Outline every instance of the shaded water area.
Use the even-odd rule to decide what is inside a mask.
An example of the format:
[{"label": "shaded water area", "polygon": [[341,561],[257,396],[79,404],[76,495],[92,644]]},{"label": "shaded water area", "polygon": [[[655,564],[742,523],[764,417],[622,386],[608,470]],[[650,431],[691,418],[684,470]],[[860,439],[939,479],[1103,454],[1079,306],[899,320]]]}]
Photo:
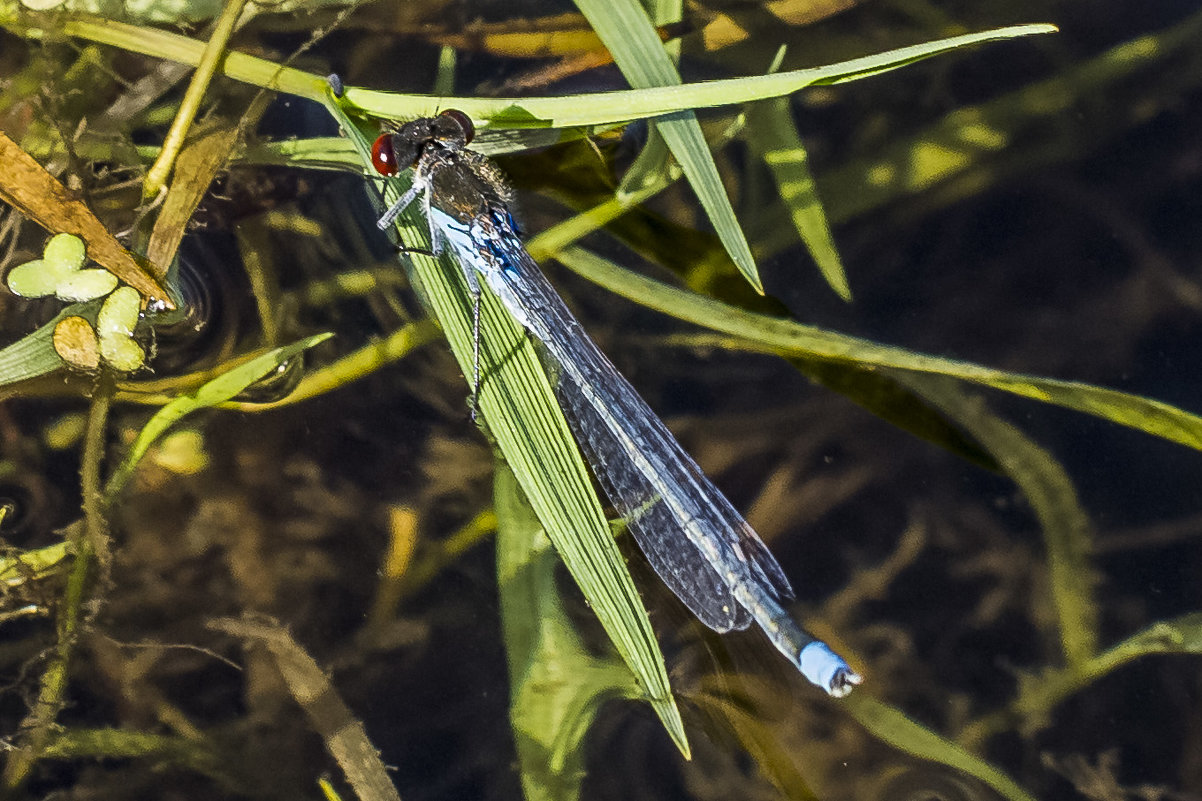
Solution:
[{"label": "shaded water area", "polygon": [[[663,585],[620,526],[616,540],[648,612],[692,755],[686,760],[621,660],[492,447],[497,421],[470,415],[471,376],[440,336],[394,242],[378,231],[370,179],[321,104],[216,74],[160,202],[143,202],[144,183],[193,72],[136,50],[160,45],[88,41],[75,18],[0,2],[0,131],[49,170],[132,250],[144,251],[156,219],[183,237],[169,284],[180,311],[147,316],[129,337],[148,354],[145,370],[35,369],[0,352],[0,580],[0,720],[9,797],[195,798],[614,799],[854,799],[900,801],[1202,799],[1202,429],[1198,356],[1202,335],[1202,17],[1194,3],[1050,3],[724,3],[692,7],[663,34],[678,45],[685,82],[765,74],[784,45],[780,72],[818,66],[1004,25],[1049,22],[1060,32],[966,47],[869,78],[698,112],[724,187],[761,270],[762,296],[738,272],[688,183],[679,180],[577,243],[618,266],[717,300],[712,329],[687,322],[691,307],[649,288],[627,300],[543,257],[549,277],[592,336],[766,541],[797,591],[788,611],[847,658],[866,682],[840,701],[807,684],[758,631],[710,633]],[[569,4],[385,3],[258,12],[233,33],[229,48],[355,87],[462,98],[567,96],[627,88]],[[498,155],[528,237],[609,201],[653,135],[644,119]],[[128,474],[118,468],[158,408],[265,352],[264,379],[239,385],[221,408],[202,401],[155,440]],[[55,360],[47,326],[66,303],[0,293],[2,338]],[[793,219],[816,220],[796,144],[801,142],[851,293],[816,268]],[[0,219],[5,270],[40,257],[49,233],[7,206]],[[126,24],[208,40],[218,8],[197,7],[180,17],[119,17]],[[270,350],[328,331],[333,337],[272,361]]]}]

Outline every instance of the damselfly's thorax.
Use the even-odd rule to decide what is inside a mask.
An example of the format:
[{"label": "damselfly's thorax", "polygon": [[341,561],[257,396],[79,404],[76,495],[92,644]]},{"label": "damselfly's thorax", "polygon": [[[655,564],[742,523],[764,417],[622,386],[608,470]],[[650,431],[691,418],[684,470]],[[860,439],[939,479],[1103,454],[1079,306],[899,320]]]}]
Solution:
[{"label": "damselfly's thorax", "polygon": [[474,136],[474,127],[468,115],[450,108],[433,118],[423,118],[406,123],[394,131],[383,133],[372,146],[372,163],[379,173],[390,176],[410,167],[414,169],[415,181],[430,193],[431,203],[464,223],[489,212],[489,206],[507,207],[511,199],[511,193],[501,172],[482,155],[466,149]]}]

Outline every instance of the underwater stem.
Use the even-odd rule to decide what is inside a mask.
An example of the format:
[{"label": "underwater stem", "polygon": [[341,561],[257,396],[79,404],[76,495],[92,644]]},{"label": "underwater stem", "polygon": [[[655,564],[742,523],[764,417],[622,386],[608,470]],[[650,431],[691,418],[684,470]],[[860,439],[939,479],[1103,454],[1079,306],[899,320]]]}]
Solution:
[{"label": "underwater stem", "polygon": [[57,643],[43,676],[37,699],[21,727],[26,733],[24,745],[10,753],[2,774],[3,787],[10,792],[23,784],[48,743],[57,715],[62,706],[68,678],[69,661],[79,630],[89,582],[99,554],[107,554],[107,523],[104,516],[99,472],[104,450],[106,425],[113,391],[112,376],[103,373],[98,382],[89,414],[81,469],[84,513],[83,525],[73,524],[66,532],[77,555],[65,588],[57,626]]}]

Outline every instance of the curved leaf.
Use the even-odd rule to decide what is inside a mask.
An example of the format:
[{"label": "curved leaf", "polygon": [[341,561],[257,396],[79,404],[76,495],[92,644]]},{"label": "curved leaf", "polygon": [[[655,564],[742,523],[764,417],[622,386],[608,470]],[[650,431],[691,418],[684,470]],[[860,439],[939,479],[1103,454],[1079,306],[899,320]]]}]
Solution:
[{"label": "curved leaf", "polygon": [[156,412],[142,429],[125,458],[110,478],[105,490],[106,499],[111,503],[124,487],[137,464],[152,444],[173,425],[185,416],[201,409],[212,407],[229,400],[248,387],[308,349],[332,336],[329,332],[308,337],[292,344],[272,350],[232,369],[207,382],[194,392],[174,399]]}]

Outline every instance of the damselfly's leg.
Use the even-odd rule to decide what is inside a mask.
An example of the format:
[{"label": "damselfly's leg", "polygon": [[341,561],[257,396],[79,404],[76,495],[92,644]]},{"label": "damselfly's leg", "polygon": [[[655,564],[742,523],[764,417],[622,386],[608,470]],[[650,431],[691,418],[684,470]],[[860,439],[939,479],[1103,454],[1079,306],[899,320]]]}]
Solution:
[{"label": "damselfly's leg", "polygon": [[379,230],[386,230],[395,220],[398,215],[416,198],[418,194],[423,188],[416,180],[413,185],[403,194],[401,198],[388,209],[380,218],[377,223]]}]

